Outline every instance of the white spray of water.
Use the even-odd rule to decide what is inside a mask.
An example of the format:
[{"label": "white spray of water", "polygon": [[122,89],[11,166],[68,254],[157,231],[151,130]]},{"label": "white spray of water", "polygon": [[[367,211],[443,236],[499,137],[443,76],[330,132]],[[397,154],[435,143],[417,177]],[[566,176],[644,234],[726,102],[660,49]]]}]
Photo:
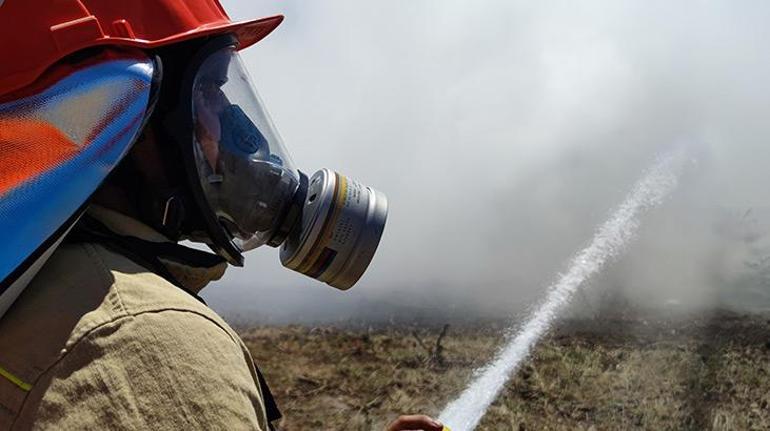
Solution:
[{"label": "white spray of water", "polygon": [[511,330],[508,340],[492,362],[474,373],[474,379],[461,395],[448,405],[438,418],[455,431],[471,431],[475,428],[506,382],[535,344],[548,329],[557,315],[568,303],[574,292],[587,280],[600,271],[608,261],[619,256],[634,235],[639,225],[639,215],[646,210],[659,204],[675,188],[684,160],[683,150],[677,150],[661,158],[633,188],[627,197],[606,222],[599,227],[589,245],[574,256],[566,273],[561,274],[555,283],[549,287],[545,301],[530,317],[517,333]]}]

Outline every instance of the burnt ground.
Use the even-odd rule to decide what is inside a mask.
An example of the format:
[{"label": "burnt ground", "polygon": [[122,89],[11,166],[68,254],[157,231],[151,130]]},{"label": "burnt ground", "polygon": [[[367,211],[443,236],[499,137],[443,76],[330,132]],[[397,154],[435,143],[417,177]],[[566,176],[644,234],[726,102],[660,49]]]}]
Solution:
[{"label": "burnt ground", "polygon": [[[541,342],[484,417],[479,429],[497,430],[556,429],[689,429],[693,430],[770,429],[770,317],[717,311],[679,318],[612,317],[564,320]],[[450,398],[459,393],[470,379],[471,371],[487,362],[501,341],[501,325],[490,324],[449,328],[436,349],[442,328],[392,327],[346,329],[338,327],[241,327],[241,334],[272,387],[285,416],[281,423],[283,430],[380,429],[400,413],[419,412],[436,415]]]}]

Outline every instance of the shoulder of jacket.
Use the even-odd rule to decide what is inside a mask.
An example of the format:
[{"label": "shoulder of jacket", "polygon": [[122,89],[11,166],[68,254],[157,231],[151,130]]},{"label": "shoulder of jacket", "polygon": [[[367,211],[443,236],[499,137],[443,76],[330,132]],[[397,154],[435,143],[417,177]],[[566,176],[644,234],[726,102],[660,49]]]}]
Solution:
[{"label": "shoulder of jacket", "polygon": [[[93,257],[107,274],[110,281],[107,299],[104,304],[110,311],[110,321],[127,316],[136,316],[146,313],[159,313],[164,311],[187,312],[202,318],[201,322],[209,322],[221,328],[232,337],[236,334],[219,315],[192,295],[171,283],[162,277],[141,266],[124,256],[97,244],[85,244],[85,248],[91,248],[95,251]],[[98,325],[105,323],[97,319],[94,323]],[[82,330],[89,330],[85,326]]]},{"label": "shoulder of jacket", "polygon": [[29,370],[45,368],[64,354],[83,338],[106,326],[117,328],[128,319],[148,313],[160,313],[168,310],[200,317],[192,320],[198,324],[216,326],[237,344],[241,344],[239,337],[219,315],[187,293],[125,257],[96,244],[85,243],[81,244],[64,244],[56,251],[0,322],[0,360]]},{"label": "shoulder of jacket", "polygon": [[[115,353],[127,345],[148,347],[147,354],[179,359],[179,365],[185,362],[183,352],[206,350],[209,355],[195,355],[201,365],[216,366],[226,360],[250,362],[250,353],[236,332],[216,313],[182,290],[124,257],[97,245],[87,244],[65,244],[57,250],[0,322],[0,366],[4,378],[0,378],[0,423],[19,412],[29,391],[45,391],[47,376],[60,364],[88,364],[91,360],[88,355],[102,355],[111,351]],[[250,365],[242,368],[225,367],[249,381]]]}]

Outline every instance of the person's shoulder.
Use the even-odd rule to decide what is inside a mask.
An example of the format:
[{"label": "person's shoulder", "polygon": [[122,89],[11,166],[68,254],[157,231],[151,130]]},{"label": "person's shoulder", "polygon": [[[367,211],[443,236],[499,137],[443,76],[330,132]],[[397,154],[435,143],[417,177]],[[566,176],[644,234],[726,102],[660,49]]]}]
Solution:
[{"label": "person's shoulder", "polygon": [[167,280],[129,258],[100,244],[92,243],[66,244],[55,252],[50,262],[46,264],[34,282],[45,285],[45,293],[53,300],[55,296],[59,307],[76,313],[84,313],[79,323],[82,331],[89,331],[94,327],[119,318],[151,312],[170,310],[193,313],[225,329],[229,332],[229,328],[219,316],[192,294],[174,285]]},{"label": "person's shoulder", "polygon": [[[111,429],[147,428],[149,424],[160,429],[267,429],[262,394],[249,353],[234,333],[193,308],[172,308],[150,309],[125,315],[95,327],[69,347],[60,360],[41,377],[33,390],[40,400],[37,406],[32,406],[21,416],[33,418],[37,424],[51,424],[50,428],[78,429],[84,424],[79,417],[87,417],[90,424],[99,424],[96,428]],[[115,406],[115,400],[123,400],[125,405]]]},{"label": "person's shoulder", "polygon": [[84,338],[102,334],[105,329],[117,330],[132,322],[135,338],[150,338],[158,335],[147,330],[148,326],[140,323],[153,320],[163,321],[170,335],[207,333],[212,343],[228,344],[227,348],[243,347],[237,335],[221,317],[193,296],[127,258],[100,245],[91,243],[65,244],[58,248],[0,322],[0,350],[5,350],[0,359],[18,363],[32,372],[36,369],[45,369]]},{"label": "person's shoulder", "polygon": [[[61,411],[66,409],[49,407],[62,401],[61,406],[73,406],[81,411],[98,411],[107,409],[116,397],[127,400],[138,409],[123,412],[141,428],[150,423],[159,428],[170,429],[188,428],[195,429],[267,429],[263,397],[249,351],[234,331],[212,311],[192,298],[190,303],[184,296],[177,297],[170,292],[143,300],[130,296],[148,293],[147,283],[158,289],[155,280],[130,277],[125,280],[116,273],[115,287],[124,301],[126,313],[91,329],[69,347],[62,358],[41,380],[47,387],[39,389],[45,393],[40,410]],[[98,421],[106,428],[135,428],[125,419],[116,419],[106,416]],[[70,428],[68,418],[50,417],[50,423],[73,429],[80,427],[76,421]],[[66,394],[81,394],[94,387],[104,388],[103,392],[72,400]],[[159,304],[148,304],[153,300]]]}]

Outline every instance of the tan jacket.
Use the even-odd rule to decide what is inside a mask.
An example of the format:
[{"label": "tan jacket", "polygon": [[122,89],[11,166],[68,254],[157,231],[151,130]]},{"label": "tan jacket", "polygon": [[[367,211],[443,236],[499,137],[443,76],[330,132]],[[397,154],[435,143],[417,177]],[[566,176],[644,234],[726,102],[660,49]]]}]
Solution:
[{"label": "tan jacket", "polygon": [[[250,354],[235,332],[215,313],[190,295],[130,260],[97,244],[62,244],[0,322],[0,429],[146,429],[267,430],[267,422],[262,393]],[[113,231],[153,241],[163,241],[163,236],[134,220],[107,210],[97,208],[90,211]],[[205,274],[181,268],[172,269],[173,274],[200,289],[210,279],[222,276],[224,265]]]}]

